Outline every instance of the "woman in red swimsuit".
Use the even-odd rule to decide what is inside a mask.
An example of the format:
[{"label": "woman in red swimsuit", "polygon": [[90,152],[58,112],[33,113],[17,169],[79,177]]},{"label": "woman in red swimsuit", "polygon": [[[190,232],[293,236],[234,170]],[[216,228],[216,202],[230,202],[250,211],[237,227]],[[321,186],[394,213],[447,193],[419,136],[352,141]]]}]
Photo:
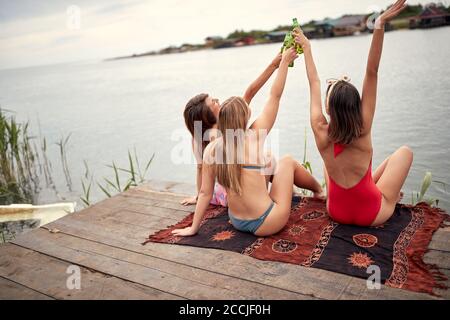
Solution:
[{"label": "woman in red swimsuit", "polygon": [[314,62],[309,41],[300,30],[296,30],[296,42],[304,48],[305,61],[310,87],[311,102],[310,111],[310,119],[317,146],[325,165],[324,173],[328,191],[327,208],[330,215],[338,223],[365,226],[373,226],[382,224],[388,220],[392,215],[399,198],[401,189],[409,172],[413,157],[412,151],[406,146],[401,147],[389,157],[372,173],[372,154],[371,129],[376,105],[377,83],[377,76],[383,45],[385,23],[395,17],[406,7],[405,0],[399,0],[376,19],[361,98],[357,90],[346,77],[329,81],[327,90],[326,105],[326,111],[330,118],[329,123],[322,112],[320,82]]}]

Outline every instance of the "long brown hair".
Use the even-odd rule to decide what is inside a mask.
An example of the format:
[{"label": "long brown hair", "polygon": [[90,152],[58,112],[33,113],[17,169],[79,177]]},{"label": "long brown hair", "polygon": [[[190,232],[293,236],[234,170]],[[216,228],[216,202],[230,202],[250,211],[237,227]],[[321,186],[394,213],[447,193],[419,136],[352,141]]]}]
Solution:
[{"label": "long brown hair", "polygon": [[[222,136],[220,141],[215,145],[217,152],[222,152],[222,161],[216,162],[215,167],[218,183],[225,187],[240,195],[242,191],[241,184],[241,174],[242,160],[238,158],[244,154],[244,134],[246,130],[250,114],[249,107],[242,97],[231,97],[223,103],[219,114],[218,123],[218,127]],[[234,134],[230,137],[230,133]],[[221,150],[217,148],[221,146]],[[239,139],[237,142],[235,138]]]},{"label": "long brown hair", "polygon": [[[328,132],[329,139],[335,143],[344,144],[349,144],[361,136],[363,124],[360,93],[351,83],[341,80],[334,84],[333,88],[329,94],[328,101],[328,105],[330,117]],[[331,87],[330,85],[327,90],[327,96]]]},{"label": "long brown hair", "polygon": [[194,130],[196,121],[202,121],[202,135],[201,139],[202,147],[202,154],[204,149],[208,143],[208,141],[203,141],[203,138],[206,131],[212,128],[217,122],[215,115],[207,105],[206,100],[209,95],[204,93],[195,96],[189,100],[185,107],[184,112],[184,117],[186,126],[194,139]]}]

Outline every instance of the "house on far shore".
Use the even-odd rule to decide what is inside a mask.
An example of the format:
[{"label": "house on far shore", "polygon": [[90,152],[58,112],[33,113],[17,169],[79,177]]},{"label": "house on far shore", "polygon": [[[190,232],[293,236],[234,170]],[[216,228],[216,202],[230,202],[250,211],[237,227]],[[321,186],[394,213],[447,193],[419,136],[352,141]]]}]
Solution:
[{"label": "house on far shore", "polygon": [[313,38],[317,38],[318,36],[316,34],[316,27],[312,26],[304,26],[303,25],[302,30],[306,37],[311,39]]},{"label": "house on far shore", "polygon": [[[323,22],[319,22],[313,25],[303,26],[302,29],[306,37],[310,39],[331,37],[333,36],[332,31],[332,25],[327,22],[321,23]],[[287,33],[290,31],[288,30],[284,31],[276,31],[268,33],[265,37],[268,41],[273,42],[283,42]]]},{"label": "house on far shore", "polygon": [[314,30],[309,30],[309,34],[305,33],[306,36],[310,38],[326,38],[333,37],[333,28],[332,19],[326,19],[319,21],[315,22],[314,26]]},{"label": "house on far shore", "polygon": [[364,14],[365,15],[345,15],[339,18],[335,19],[327,19],[315,22],[315,31],[312,32],[312,37],[317,38],[337,37],[342,36],[348,36],[368,31],[367,25],[367,21],[368,15]]},{"label": "house on far shore", "polygon": [[286,35],[288,31],[273,31],[275,32],[270,32],[266,34],[265,38],[271,42],[283,42]]},{"label": "house on far shore", "polygon": [[205,44],[207,47],[211,47],[215,45],[217,43],[223,41],[223,38],[219,36],[210,36],[206,38],[205,39]]},{"label": "house on far shore", "polygon": [[431,4],[426,6],[420,14],[414,17],[410,18],[409,22],[409,26],[411,29],[420,28],[427,28],[438,27],[448,25],[450,25],[450,13],[446,12],[445,8],[434,4]]},{"label": "house on far shore", "polygon": [[255,44],[255,38],[251,36],[248,36],[244,37],[237,39],[234,40],[234,46],[238,47],[240,46],[244,46],[251,45]]}]

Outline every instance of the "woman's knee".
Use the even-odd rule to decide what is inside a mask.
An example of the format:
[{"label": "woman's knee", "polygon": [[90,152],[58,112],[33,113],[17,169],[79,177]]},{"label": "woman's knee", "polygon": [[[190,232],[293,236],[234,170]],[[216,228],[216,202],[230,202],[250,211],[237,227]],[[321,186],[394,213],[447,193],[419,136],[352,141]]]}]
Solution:
[{"label": "woman's knee", "polygon": [[408,146],[405,145],[401,147],[397,150],[397,152],[401,153],[402,157],[406,158],[405,159],[405,161],[407,161],[410,163],[412,163],[413,159],[413,153],[412,149]]},{"label": "woman's knee", "polygon": [[289,154],[287,154],[283,156],[280,160],[280,165],[281,163],[286,164],[291,164],[291,165],[295,163],[295,159]]}]

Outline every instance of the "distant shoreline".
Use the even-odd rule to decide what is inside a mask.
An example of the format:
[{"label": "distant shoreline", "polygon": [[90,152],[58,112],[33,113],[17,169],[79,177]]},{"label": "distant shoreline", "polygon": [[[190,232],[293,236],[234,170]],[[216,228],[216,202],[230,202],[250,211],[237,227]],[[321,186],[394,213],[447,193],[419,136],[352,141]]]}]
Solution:
[{"label": "distant shoreline", "polygon": [[[265,44],[282,43],[287,32],[293,30],[291,25],[279,26],[271,31],[257,30],[246,31],[242,30],[236,30],[225,38],[218,36],[210,36],[205,39],[205,43],[201,44],[190,44],[186,43],[180,46],[170,46],[161,50],[104,59],[104,61],[110,61],[137,58],[152,56],[214,49],[218,49],[242,47]],[[373,18],[373,14],[355,14],[351,15],[347,14],[335,19],[326,18],[319,21],[313,20],[301,26],[306,36],[310,39],[320,39],[345,37],[371,33],[372,29],[368,27]],[[431,3],[424,6],[420,4],[416,5],[408,5],[407,8],[398,19],[392,21],[385,26],[386,32],[395,30],[408,29],[420,29],[450,26],[450,8],[440,4]]]},{"label": "distant shoreline", "polygon": [[[241,46],[228,47],[224,48],[204,48],[196,50],[191,50],[175,52],[165,53],[150,53],[136,54],[128,56],[122,56],[104,59],[103,61],[110,61],[130,59],[136,58],[140,58],[152,56],[157,56],[173,54],[178,54],[191,52],[211,50],[215,50],[228,49],[248,47],[262,45],[266,45],[279,43],[281,45],[282,41],[278,42],[272,42],[258,43]],[[333,39],[351,37],[356,37],[371,33],[362,33],[360,34],[356,34],[349,36],[332,37],[324,38],[317,38],[313,40],[320,40]],[[398,29],[390,30],[386,32],[400,31],[402,30],[411,31],[417,29],[401,28]],[[441,26],[444,27],[449,27],[447,26]]]}]

